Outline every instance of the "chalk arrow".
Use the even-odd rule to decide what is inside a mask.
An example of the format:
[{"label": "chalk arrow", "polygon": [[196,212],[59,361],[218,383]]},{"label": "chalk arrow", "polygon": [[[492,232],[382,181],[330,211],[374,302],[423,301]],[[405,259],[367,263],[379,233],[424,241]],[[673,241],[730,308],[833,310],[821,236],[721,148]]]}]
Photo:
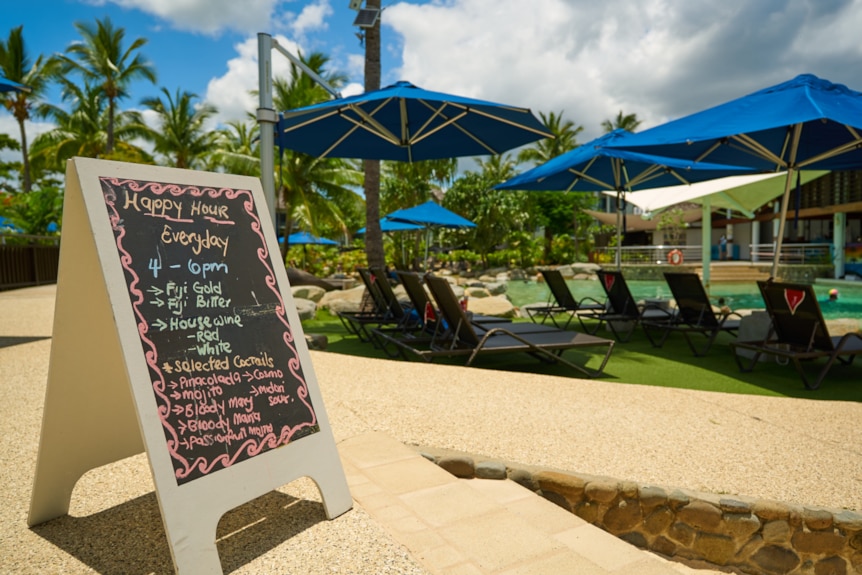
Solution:
[{"label": "chalk arrow", "polygon": [[148,287],[147,291],[157,296],[161,295],[165,292],[163,290],[155,286],[153,286],[149,288]]},{"label": "chalk arrow", "polygon": [[164,301],[157,297],[153,300],[152,299],[150,303],[156,305],[157,307],[161,307],[164,305]]},{"label": "chalk arrow", "polygon": [[172,409],[172,410],[174,413],[175,414],[181,414],[184,410],[184,408],[183,407],[179,405],[175,405]]},{"label": "chalk arrow", "polygon": [[161,319],[157,319],[151,324],[155,327],[159,328],[160,331],[164,331],[168,326],[168,324]]},{"label": "chalk arrow", "polygon": [[175,400],[178,400],[182,398],[182,395],[178,392],[176,391],[171,394],[171,398]]}]

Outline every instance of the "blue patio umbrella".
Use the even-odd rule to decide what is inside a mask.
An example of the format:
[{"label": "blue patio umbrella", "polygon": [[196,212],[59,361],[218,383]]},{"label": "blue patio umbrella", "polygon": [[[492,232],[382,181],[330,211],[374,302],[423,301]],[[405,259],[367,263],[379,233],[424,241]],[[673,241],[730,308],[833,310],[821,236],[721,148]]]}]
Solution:
[{"label": "blue patio umbrella", "polygon": [[809,74],[802,74],[793,79],[638,133],[619,145],[627,149],[684,159],[747,166],[762,170],[787,172],[779,222],[779,229],[771,275],[776,277],[794,174],[800,170],[856,170],[862,168],[862,93]]},{"label": "blue patio umbrella", "polygon": [[[382,218],[380,221],[380,228],[383,233],[403,231],[413,231],[415,230],[424,229],[423,225],[394,221],[387,218]],[[366,232],[366,228],[364,227],[357,230],[356,234],[361,235]]]},{"label": "blue patio umbrella", "polygon": [[552,135],[528,109],[421,89],[407,82],[399,82],[379,90],[283,112],[276,126],[276,140],[279,146],[319,157],[414,161],[494,154],[500,153]]},{"label": "blue patio umbrella", "polygon": [[[287,238],[287,243],[288,247],[292,245],[303,245],[303,267],[305,266],[306,256],[306,246],[309,245],[335,246],[340,245],[336,241],[329,239],[316,236],[306,231],[301,231],[289,235]],[[278,239],[280,243],[284,243],[284,236]]]},{"label": "blue patio umbrella", "polygon": [[548,161],[496,186],[495,189],[507,190],[562,191],[616,191],[618,200],[618,234],[616,262],[618,270],[621,264],[620,251],[622,227],[620,223],[620,201],[628,191],[693,183],[753,171],[746,168],[646,154],[610,147],[632,139],[635,135],[623,129],[618,129]]},{"label": "blue patio umbrella", "polygon": [[[381,233],[422,230],[424,226],[416,224],[393,221],[383,217],[380,221]],[[402,257],[402,261],[406,261],[406,251],[403,241],[401,245]],[[358,235],[362,235],[366,233],[366,228],[362,227],[355,233]]]},{"label": "blue patio umbrella", "polygon": [[25,85],[15,82],[4,77],[0,76],[0,93],[5,92],[13,91],[24,92],[30,92],[31,88]]},{"label": "blue patio umbrella", "polygon": [[426,231],[425,262],[427,262],[432,227],[456,228],[463,228],[476,227],[475,223],[431,201],[422,204],[408,208],[397,210],[386,215],[385,218],[394,222],[400,222],[424,227]]}]

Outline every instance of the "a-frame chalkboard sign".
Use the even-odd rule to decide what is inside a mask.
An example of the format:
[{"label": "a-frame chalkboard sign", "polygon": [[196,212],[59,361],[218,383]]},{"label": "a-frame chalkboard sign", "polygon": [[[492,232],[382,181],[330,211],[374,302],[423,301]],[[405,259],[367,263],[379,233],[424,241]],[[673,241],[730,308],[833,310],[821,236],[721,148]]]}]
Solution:
[{"label": "a-frame chalkboard sign", "polygon": [[141,452],[147,453],[175,567],[179,573],[222,573],[215,541],[218,519],[227,511],[302,476],[310,476],[320,488],[327,516],[332,519],[350,509],[352,503],[259,183],[256,178],[78,158],[67,165],[63,234],[47,392],[28,524],[38,524],[68,512],[73,486],[86,471]]}]

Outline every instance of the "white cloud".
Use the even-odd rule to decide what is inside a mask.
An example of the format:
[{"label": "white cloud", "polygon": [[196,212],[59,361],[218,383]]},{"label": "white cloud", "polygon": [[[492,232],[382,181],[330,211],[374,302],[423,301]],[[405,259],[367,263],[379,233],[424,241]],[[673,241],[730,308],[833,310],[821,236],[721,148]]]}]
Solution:
[{"label": "white cloud", "polygon": [[309,31],[318,31],[327,29],[326,18],[332,15],[333,11],[328,0],[320,0],[304,7],[300,13],[293,21],[290,27],[294,35],[301,38],[306,36]]},{"label": "white cloud", "polygon": [[384,10],[384,41],[396,49],[402,46],[385,38],[394,31],[403,43],[403,65],[399,71],[383,71],[386,79],[404,79],[424,88],[533,108],[533,112],[563,111],[566,118],[584,126],[581,143],[601,134],[601,121],[615,117],[618,111],[637,114],[646,128],[808,72],[858,89],[858,63],[862,50],[857,34],[862,22],[862,0],[766,0],[754,3],[740,0],[706,3],[677,0],[603,0],[531,0],[528,5],[521,0],[438,0],[422,5],[400,2]]},{"label": "white cloud", "polygon": [[201,32],[208,34],[215,34],[225,30],[231,30],[243,33],[248,33],[267,28],[277,7],[284,0],[110,0],[103,0],[130,9],[136,9],[146,13],[152,14],[171,22],[174,27],[180,30]]},{"label": "white cloud", "polygon": [[[259,106],[259,98],[251,92],[259,89],[258,37],[252,37],[235,46],[237,56],[227,62],[228,73],[211,80],[208,84],[204,100],[218,108],[218,113],[215,119],[220,123],[234,120],[247,121],[249,112],[255,113]],[[272,56],[272,76],[285,78],[290,76],[290,63],[287,57],[273,49]],[[298,45],[282,36],[274,36],[273,39],[282,47],[293,55],[297,55]]]}]

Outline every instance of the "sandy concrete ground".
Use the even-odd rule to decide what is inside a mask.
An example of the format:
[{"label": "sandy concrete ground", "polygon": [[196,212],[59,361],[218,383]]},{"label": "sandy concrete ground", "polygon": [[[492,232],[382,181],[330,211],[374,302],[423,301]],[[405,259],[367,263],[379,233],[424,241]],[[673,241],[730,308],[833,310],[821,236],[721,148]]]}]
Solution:
[{"label": "sandy concrete ground", "polygon": [[[742,396],[457,367],[377,360],[313,351],[314,366],[337,441],[370,431],[381,431],[405,443],[460,450],[506,460],[665,486],[773,499],[818,507],[862,509],[862,403]],[[2,504],[0,510],[0,573],[171,573],[172,565],[145,456],[140,455],[87,473],[75,488],[70,515],[29,530],[26,525],[50,349],[49,338],[0,348],[0,411]],[[218,545],[226,573],[423,573],[422,569],[358,507],[335,521],[326,521],[316,488],[309,480],[295,482],[228,514],[220,524]],[[0,293],[0,336],[50,336],[53,317],[54,286]],[[266,518],[248,528],[247,517]]]}]

